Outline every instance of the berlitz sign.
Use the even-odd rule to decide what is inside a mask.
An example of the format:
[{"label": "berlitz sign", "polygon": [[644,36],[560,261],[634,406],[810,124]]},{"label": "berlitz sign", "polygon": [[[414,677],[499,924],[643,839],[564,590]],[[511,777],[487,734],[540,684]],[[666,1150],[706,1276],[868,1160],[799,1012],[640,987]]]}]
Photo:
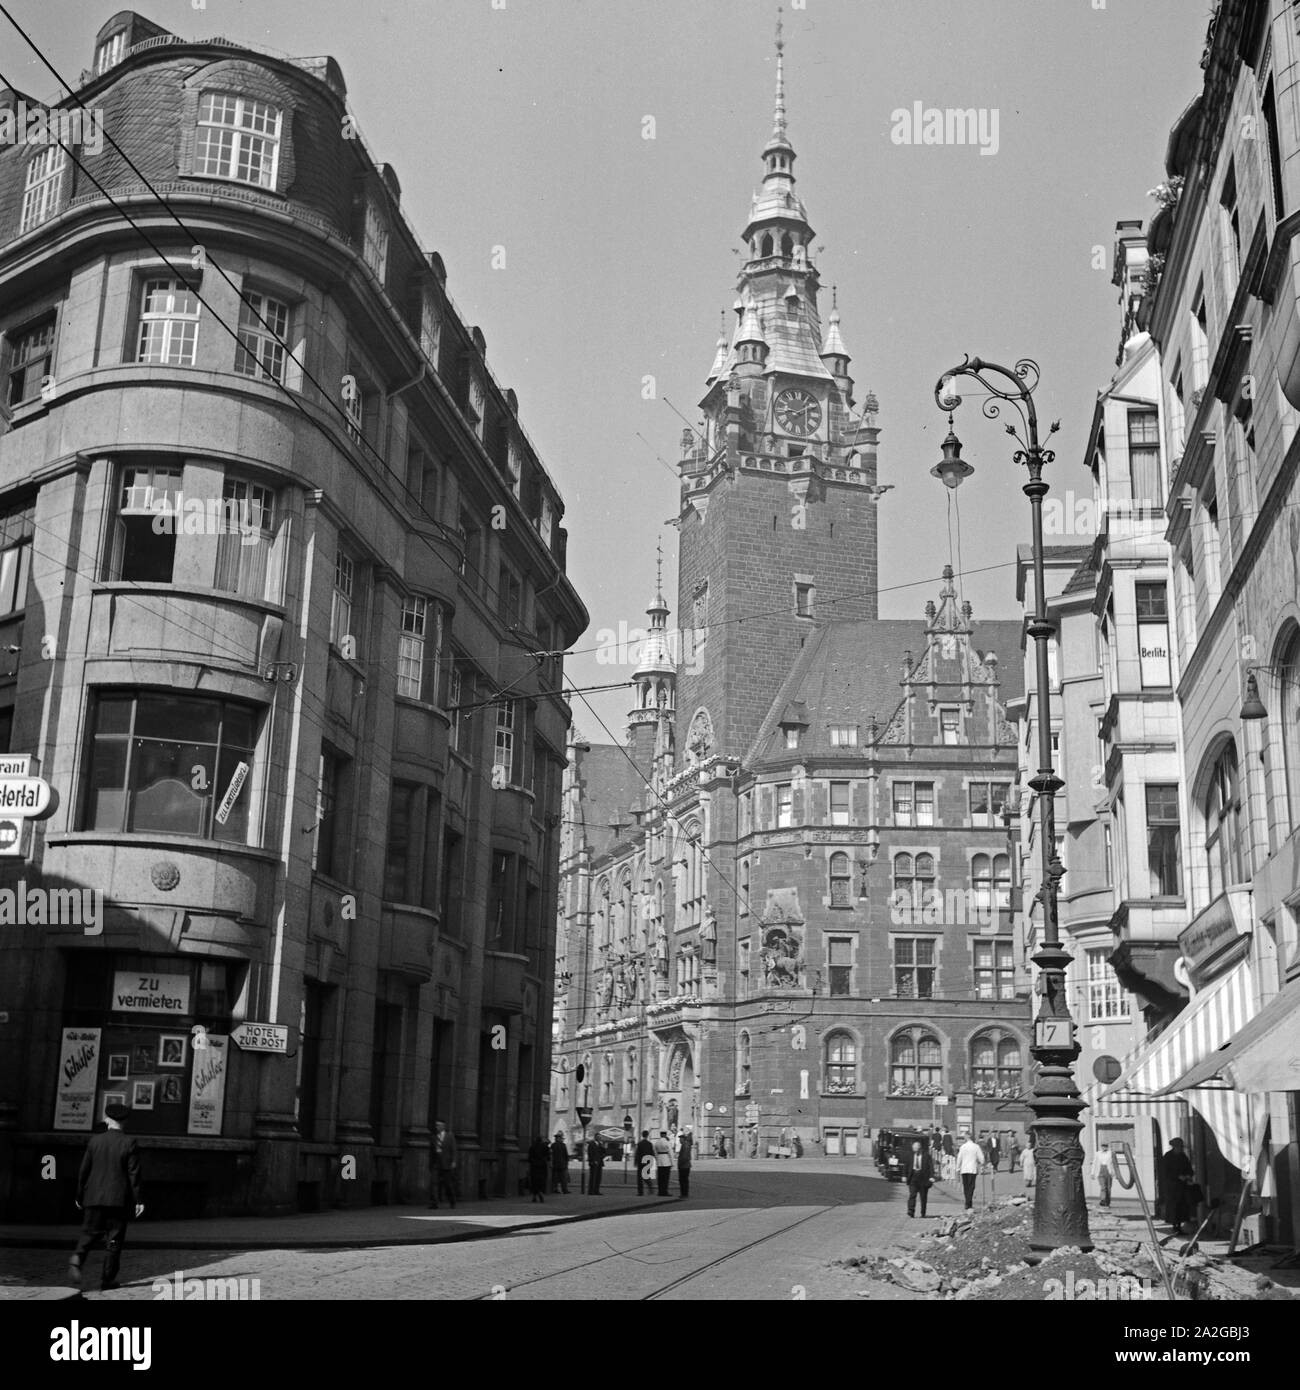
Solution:
[{"label": "berlitz sign", "polygon": [[1208,905],[1178,937],[1179,946],[1189,969],[1195,971],[1201,968],[1240,937],[1251,933],[1249,889],[1227,890]]}]

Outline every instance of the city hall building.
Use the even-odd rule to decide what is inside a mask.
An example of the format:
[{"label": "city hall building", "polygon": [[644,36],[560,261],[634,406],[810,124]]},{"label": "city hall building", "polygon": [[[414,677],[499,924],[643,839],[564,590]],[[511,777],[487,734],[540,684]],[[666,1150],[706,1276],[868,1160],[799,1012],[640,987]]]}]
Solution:
[{"label": "city hall building", "polygon": [[627,745],[574,744],[564,796],[553,1125],[577,1136],[590,1108],[590,1131],[692,1126],[702,1149],[725,1140],[729,1152],[864,1155],[880,1127],[944,1124],[1025,1135],[1029,1075],[1029,976],[1014,954],[1009,804],[1017,770],[1017,734],[1006,707],[1022,693],[1021,623],[975,623],[947,568],[912,620],[880,619],[877,608],[877,399],[869,392],[858,403],[836,306],[823,318],[813,229],[796,188],[779,47],[775,123],[747,221],[732,332],[720,337],[700,405],[705,423],[682,437],[676,639],[661,588],[649,606],[649,635],[638,647]]},{"label": "city hall building", "polygon": [[[0,1206],[9,1215],[68,1218],[80,1152],[112,1099],[130,1106],[156,1216],[275,1211],[425,1198],[432,1122],[451,1125],[469,1195],[505,1192],[547,1104],[551,998],[561,782],[569,717],[557,655],[585,629],[588,615],[565,575],[563,502],[520,425],[516,399],[488,371],[484,338],[450,304],[441,259],[422,250],[402,211],[400,181],[361,141],[336,62],[268,57],[225,40],[188,41],[125,11],[103,26],[76,92],[40,123],[32,97],[0,91],[0,125],[19,134],[0,153],[0,744],[54,790],[52,814],[23,821],[0,866],[14,913],[0,931]],[[87,115],[71,145],[37,137],[74,109]],[[58,1181],[42,1181],[43,1155],[56,1157]]]}]

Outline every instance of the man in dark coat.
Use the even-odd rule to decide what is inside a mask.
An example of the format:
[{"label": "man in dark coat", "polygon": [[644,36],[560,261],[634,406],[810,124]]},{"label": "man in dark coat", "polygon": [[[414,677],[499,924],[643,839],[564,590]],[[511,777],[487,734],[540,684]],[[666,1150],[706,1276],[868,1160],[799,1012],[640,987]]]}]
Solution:
[{"label": "man in dark coat", "polygon": [[906,1160],[907,1165],[906,1178],[908,1189],[908,1198],[907,1211],[909,1217],[915,1217],[915,1211],[918,1195],[920,1201],[921,1217],[925,1219],[928,1195],[928,1191],[934,1182],[931,1156],[928,1151],[923,1150],[921,1143],[919,1140],[912,1142],[911,1151]]},{"label": "man in dark coat", "polygon": [[650,1139],[648,1130],[643,1130],[636,1146],[634,1155],[637,1173],[637,1192],[639,1196],[650,1192],[652,1196],[655,1179],[654,1146]]},{"label": "man in dark coat", "polygon": [[457,1147],[454,1136],[444,1121],[436,1120],[431,1157],[431,1199],[428,1206],[432,1209],[438,1209],[440,1196],[445,1198],[454,1209],[456,1202]]},{"label": "man in dark coat", "polygon": [[1170,1148],[1162,1157],[1162,1185],[1167,1219],[1178,1234],[1182,1234],[1183,1225],[1190,1220],[1191,1212],[1189,1190],[1195,1179],[1193,1166],[1185,1151],[1185,1144],[1182,1138],[1176,1136],[1170,1140]]},{"label": "man in dark coat", "polygon": [[82,1266],[85,1257],[101,1237],[105,1236],[106,1250],[100,1287],[105,1290],[116,1288],[122,1248],[132,1207],[137,1220],[144,1210],[140,1161],[136,1141],[123,1132],[123,1123],[131,1113],[123,1104],[113,1103],[105,1108],[106,1131],[91,1137],[78,1174],[76,1203],[84,1212],[82,1232],[69,1265],[69,1278],[75,1288],[82,1288]]},{"label": "man in dark coat", "polygon": [[689,1193],[690,1174],[692,1163],[693,1141],[693,1134],[689,1128],[680,1136],[677,1163],[679,1192],[682,1197],[687,1197]]},{"label": "man in dark coat", "polygon": [[586,1142],[586,1156],[589,1168],[589,1174],[588,1195],[600,1195],[600,1189],[605,1159],[604,1145],[598,1137],[593,1137]]},{"label": "man in dark coat", "polygon": [[550,1147],[550,1152],[552,1179],[552,1193],[561,1192],[566,1195],[569,1191],[568,1178],[568,1168],[570,1157],[562,1132],[557,1132]]}]

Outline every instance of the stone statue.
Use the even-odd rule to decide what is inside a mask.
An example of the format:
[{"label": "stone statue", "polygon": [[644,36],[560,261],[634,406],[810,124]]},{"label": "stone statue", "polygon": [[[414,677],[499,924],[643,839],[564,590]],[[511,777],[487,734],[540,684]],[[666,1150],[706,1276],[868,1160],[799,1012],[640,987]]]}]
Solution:
[{"label": "stone statue", "polygon": [[717,957],[717,926],[716,915],[712,905],[707,905],[704,921],[701,928],[700,937],[703,949],[702,953],[704,964],[709,965],[715,965]]},{"label": "stone statue", "polygon": [[602,986],[602,1004],[603,1008],[609,1008],[612,1002],[614,989],[614,977],[612,968],[607,966],[604,972]]},{"label": "stone statue", "polygon": [[624,968],[621,964],[617,972],[614,990],[614,995],[619,1008],[625,1007],[628,999],[628,978]]},{"label": "stone statue", "polygon": [[669,946],[667,933],[665,927],[660,923],[656,944],[656,971],[659,976],[666,978],[668,974],[669,954]]}]

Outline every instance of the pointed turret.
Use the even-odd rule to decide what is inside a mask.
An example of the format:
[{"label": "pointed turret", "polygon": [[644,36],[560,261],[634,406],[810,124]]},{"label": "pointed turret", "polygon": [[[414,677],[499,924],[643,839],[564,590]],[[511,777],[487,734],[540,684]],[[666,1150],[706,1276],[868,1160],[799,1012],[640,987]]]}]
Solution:
[{"label": "pointed turret", "polygon": [[706,381],[710,384],[723,374],[726,367],[729,354],[729,346],[725,328],[725,312],[716,345],[715,356]]},{"label": "pointed turret", "polygon": [[837,289],[832,286],[832,307],[819,355],[843,393],[848,404],[853,405],[853,382],[848,370],[850,358],[840,332],[840,317],[837,305]]},{"label": "pointed turret", "polygon": [[646,611],[650,624],[632,680],[637,693],[637,704],[628,717],[628,729],[633,755],[639,766],[653,755],[656,727],[664,715],[671,718],[675,713],[676,668],[666,624],[670,610],[662,592],[662,545],[658,549],[655,595]]}]

